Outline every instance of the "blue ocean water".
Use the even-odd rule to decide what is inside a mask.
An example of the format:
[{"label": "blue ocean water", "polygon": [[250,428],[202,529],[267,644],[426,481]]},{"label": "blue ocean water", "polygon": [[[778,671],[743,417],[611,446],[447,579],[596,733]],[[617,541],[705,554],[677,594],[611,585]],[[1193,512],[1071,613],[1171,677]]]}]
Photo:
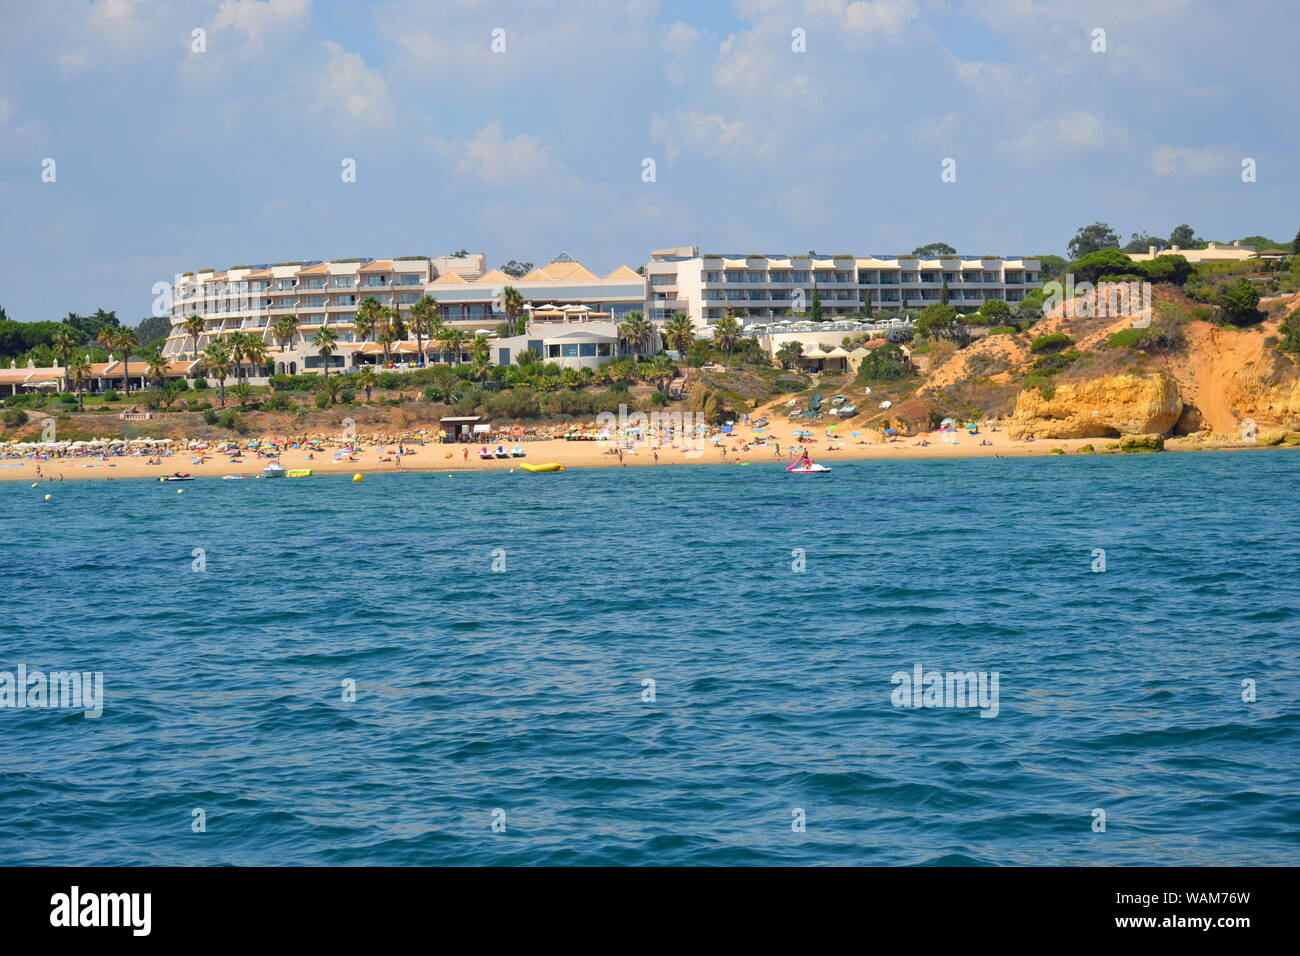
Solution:
[{"label": "blue ocean water", "polygon": [[[777,464],[577,470],[560,474],[446,473],[189,483],[183,495],[155,481],[0,483],[0,561],[6,572],[0,669],[103,671],[105,712],[0,708],[0,861],[10,864],[1300,864],[1297,454],[1252,453],[839,463],[830,477],[787,476]],[[987,719],[975,708],[896,708],[892,675],[922,669],[999,673],[998,715]]]}]

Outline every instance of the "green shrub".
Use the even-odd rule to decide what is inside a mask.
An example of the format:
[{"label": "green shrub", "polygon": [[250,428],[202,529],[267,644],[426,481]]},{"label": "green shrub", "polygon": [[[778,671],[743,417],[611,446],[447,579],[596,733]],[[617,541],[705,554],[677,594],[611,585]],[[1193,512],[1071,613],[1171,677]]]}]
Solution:
[{"label": "green shrub", "polygon": [[203,419],[206,424],[211,425],[216,425],[218,421],[219,417],[216,411],[210,406],[204,409],[203,410]]},{"label": "green shrub", "polygon": [[1015,334],[1019,331],[1016,326],[1005,325],[1003,326],[997,326],[990,328],[988,335],[1007,334]]},{"label": "green shrub", "polygon": [[330,406],[331,402],[329,394],[323,391],[318,391],[315,395],[314,401],[317,408],[321,410],[325,410]]},{"label": "green shrub", "polygon": [[355,401],[356,393],[354,389],[350,388],[346,388],[341,391],[340,396],[341,401],[345,404],[351,404]]},{"label": "green shrub", "polygon": [[206,379],[200,376],[195,378],[193,384],[194,390],[199,391],[205,390],[210,387]]},{"label": "green shrub", "polygon": [[1281,340],[1278,347],[1284,351],[1291,352],[1300,352],[1300,308],[1291,312],[1282,322],[1279,328],[1281,335]]},{"label": "green shrub", "polygon": [[292,412],[298,407],[296,402],[286,394],[275,394],[261,404],[261,409],[268,412],[279,413]]},{"label": "green shrub", "polygon": [[107,402],[119,402],[121,398],[118,392],[115,390],[110,389],[104,393],[104,400]]},{"label": "green shrub", "polygon": [[1039,336],[1032,341],[1030,351],[1034,353],[1056,353],[1074,344],[1074,339],[1066,333],[1058,332]]},{"label": "green shrub", "polygon": [[1147,435],[1131,435],[1122,437],[1119,443],[1119,450],[1124,453],[1141,453],[1162,451],[1164,447],[1164,438],[1159,435],[1149,434]]},{"label": "green shrub", "polygon": [[1095,454],[1097,449],[1091,444],[1087,444],[1076,450],[1076,454]]},{"label": "green shrub", "polygon": [[26,424],[29,419],[27,413],[21,409],[13,408],[5,410],[1,419],[6,427],[11,428],[19,427]]}]

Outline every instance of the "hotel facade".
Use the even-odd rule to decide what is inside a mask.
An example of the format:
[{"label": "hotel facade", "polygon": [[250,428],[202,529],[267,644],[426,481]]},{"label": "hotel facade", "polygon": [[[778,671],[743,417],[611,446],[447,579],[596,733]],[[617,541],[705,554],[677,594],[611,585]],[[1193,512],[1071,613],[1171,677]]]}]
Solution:
[{"label": "hotel facade", "polygon": [[824,318],[863,315],[869,301],[873,310],[925,307],[940,302],[946,282],[949,304],[961,311],[973,311],[992,298],[1014,303],[1041,285],[1041,263],[1038,259],[962,256],[923,258],[903,256],[858,257],[850,255],[832,256],[700,255],[697,247],[677,247],[653,251],[645,269],[647,285],[646,316],[659,323],[677,312],[685,312],[701,328],[730,313],[746,326],[811,311],[816,293]]},{"label": "hotel facade", "polygon": [[[827,321],[863,315],[867,309],[921,308],[940,301],[946,284],[949,304],[968,312],[993,298],[1015,303],[1042,284],[1038,259],[959,256],[931,258],[907,257],[700,255],[697,246],[656,249],[640,272],[625,265],[601,276],[564,253],[518,278],[487,268],[485,254],[280,263],[186,273],[175,282],[170,309],[172,327],[163,354],[174,361],[195,356],[208,346],[237,332],[258,336],[267,344],[273,371],[293,374],[321,370],[326,363],[311,342],[321,327],[332,327],[338,343],[328,367],[342,370],[384,361],[385,348],[356,334],[357,309],[367,297],[398,310],[408,326],[412,308],[424,295],[434,298],[442,323],[489,338],[493,365],[512,364],[526,348],[565,367],[596,367],[629,351],[618,326],[632,310],[661,325],[678,312],[687,313],[701,333],[724,315],[734,315],[745,327],[767,325],[811,312],[815,296]],[[416,342],[409,332],[406,340],[388,344],[387,355],[395,365],[469,361],[468,344],[455,356],[439,342]],[[520,336],[500,337],[496,329],[505,320],[504,289],[509,285],[521,293],[526,327]],[[296,318],[298,331],[283,342],[273,329],[284,315]],[[200,315],[204,327],[196,340],[183,326],[189,316]]]},{"label": "hotel facade", "polygon": [[[413,257],[379,260],[364,259],[233,267],[224,271],[206,270],[180,276],[174,286],[170,311],[172,327],[163,354],[172,359],[201,353],[206,347],[237,332],[259,336],[267,343],[275,371],[292,374],[323,369],[324,361],[312,345],[315,335],[324,325],[334,329],[339,345],[329,360],[330,368],[343,369],[382,361],[384,348],[374,341],[362,341],[354,328],[359,305],[372,296],[382,306],[397,309],[408,325],[412,308],[425,294],[435,299],[441,322],[472,335],[481,333],[495,340],[497,326],[506,320],[503,289],[510,285],[520,292],[530,327],[544,325],[547,335],[493,349],[493,362],[514,357],[525,347],[541,344],[544,361],[551,351],[547,339],[573,331],[563,326],[577,325],[589,335],[567,343],[579,346],[586,360],[590,336],[616,329],[628,312],[644,308],[645,282],[636,271],[624,265],[600,277],[565,253],[516,279],[498,270],[487,270],[483,253],[435,258]],[[417,363],[417,344],[409,334],[407,340],[389,344],[388,354],[399,363]],[[439,344],[424,341],[424,362],[469,361],[468,347],[458,356],[441,352]],[[273,327],[285,315],[297,319],[298,331],[284,343],[275,338]],[[205,327],[196,342],[183,325],[192,314],[202,317]]]}]

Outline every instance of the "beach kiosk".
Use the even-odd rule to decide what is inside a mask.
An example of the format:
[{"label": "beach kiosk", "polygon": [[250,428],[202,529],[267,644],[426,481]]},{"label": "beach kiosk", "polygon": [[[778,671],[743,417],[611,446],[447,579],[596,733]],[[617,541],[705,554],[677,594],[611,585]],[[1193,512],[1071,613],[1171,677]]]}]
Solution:
[{"label": "beach kiosk", "polygon": [[474,432],[478,431],[477,426],[483,424],[482,416],[448,416],[440,419],[440,426],[442,430],[444,443],[466,442],[471,440]]}]

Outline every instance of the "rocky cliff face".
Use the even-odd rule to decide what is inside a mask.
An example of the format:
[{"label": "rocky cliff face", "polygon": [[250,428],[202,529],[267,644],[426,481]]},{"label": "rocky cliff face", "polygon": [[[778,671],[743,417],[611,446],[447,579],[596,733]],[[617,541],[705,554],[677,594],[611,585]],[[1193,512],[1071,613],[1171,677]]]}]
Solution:
[{"label": "rocky cliff face", "polygon": [[1182,415],[1183,404],[1175,381],[1163,371],[1140,375],[1112,375],[1080,381],[1063,382],[1044,388],[1029,388],[1019,394],[1007,431],[1014,440],[1027,437],[1063,439],[1143,434],[1163,435],[1169,432]]}]

